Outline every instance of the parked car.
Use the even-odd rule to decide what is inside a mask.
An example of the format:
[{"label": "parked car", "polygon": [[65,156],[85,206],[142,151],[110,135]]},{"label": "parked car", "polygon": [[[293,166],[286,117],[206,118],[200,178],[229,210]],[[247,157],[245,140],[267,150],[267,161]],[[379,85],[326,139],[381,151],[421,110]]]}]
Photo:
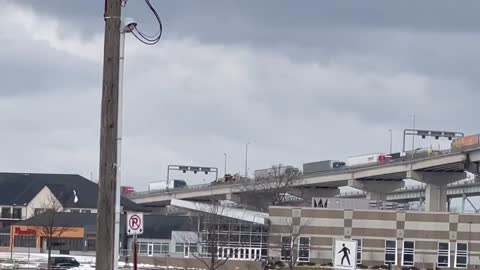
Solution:
[{"label": "parked car", "polygon": [[[80,263],[73,257],[65,256],[53,257],[52,255],[51,260],[51,269],[56,270],[64,270],[80,266]],[[48,265],[47,263],[43,263],[39,265],[38,270],[46,270],[48,269]]]}]

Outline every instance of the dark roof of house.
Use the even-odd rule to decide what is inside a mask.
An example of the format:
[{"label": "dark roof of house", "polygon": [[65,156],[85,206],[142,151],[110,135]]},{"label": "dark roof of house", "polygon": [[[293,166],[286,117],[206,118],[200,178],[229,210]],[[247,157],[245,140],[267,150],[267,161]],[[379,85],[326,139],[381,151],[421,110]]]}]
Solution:
[{"label": "dark roof of house", "polygon": [[[196,217],[178,216],[152,215],[144,215],[144,233],[138,237],[144,238],[161,239],[171,239],[171,231],[189,231],[196,230]],[[97,214],[67,213],[69,212],[60,212],[55,213],[54,222],[57,227],[90,227],[94,229],[96,228],[96,222]],[[51,221],[51,216],[47,213],[45,213],[17,223],[14,225],[31,226],[41,226],[47,224]],[[126,216],[122,214],[121,223],[122,231],[125,231],[126,220]]]},{"label": "dark roof of house", "polygon": [[196,217],[180,216],[171,216],[149,215],[144,215],[144,233],[139,237],[143,238],[162,239],[171,239],[171,231],[194,231],[197,229],[196,225]]},{"label": "dark roof of house", "polygon": [[[79,175],[67,174],[48,174],[14,173],[0,173],[0,205],[23,205],[30,202],[46,185],[60,202],[64,208],[97,208],[97,197],[98,185],[95,183]],[[126,210],[139,210],[138,205],[128,199],[122,197],[122,204]],[[75,204],[75,192],[78,200]]]},{"label": "dark roof of house", "polygon": [[47,213],[46,213],[32,217],[26,220],[20,221],[14,225],[27,226],[41,226],[50,224],[53,215],[54,225],[58,227],[74,227],[95,226],[96,222],[97,214],[92,214],[61,212],[57,212],[53,214]]}]

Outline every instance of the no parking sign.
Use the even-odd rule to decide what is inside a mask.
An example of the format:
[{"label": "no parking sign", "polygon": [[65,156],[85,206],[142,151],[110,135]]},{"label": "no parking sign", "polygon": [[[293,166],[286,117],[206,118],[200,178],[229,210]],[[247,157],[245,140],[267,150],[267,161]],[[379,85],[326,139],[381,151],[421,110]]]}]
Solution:
[{"label": "no parking sign", "polygon": [[143,234],[143,213],[129,213],[127,216],[127,234],[130,235],[136,235]]}]

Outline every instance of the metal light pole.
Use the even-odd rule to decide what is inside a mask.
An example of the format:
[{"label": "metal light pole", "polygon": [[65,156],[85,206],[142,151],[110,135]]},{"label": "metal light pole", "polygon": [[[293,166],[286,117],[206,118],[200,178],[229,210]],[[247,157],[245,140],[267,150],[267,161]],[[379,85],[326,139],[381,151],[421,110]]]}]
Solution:
[{"label": "metal light pole", "polygon": [[248,178],[248,147],[250,143],[248,143],[250,142],[246,143],[245,156],[245,177]]},{"label": "metal light pole", "polygon": [[470,257],[471,251],[470,253],[471,245],[471,235],[472,227],[471,229],[472,223],[470,220],[469,225],[469,231],[468,242],[467,251],[468,251],[466,255],[467,255],[467,269],[471,268],[470,267]]},{"label": "metal light pole", "polygon": [[224,175],[228,174],[227,173],[227,155],[228,154],[224,153]]},{"label": "metal light pole", "polygon": [[121,154],[122,138],[123,106],[123,89],[125,44],[125,33],[131,33],[136,26],[136,22],[130,18],[121,18],[120,40],[119,61],[119,71],[118,94],[118,105],[117,142],[117,159],[115,169],[116,167],[116,180],[115,203],[115,225],[114,230],[115,234],[114,243],[114,270],[118,270],[118,263],[120,243],[120,228],[121,206]]},{"label": "metal light pole", "polygon": [[[412,136],[412,159],[414,158],[415,148],[415,136]],[[416,119],[416,115],[413,115],[413,122],[412,129],[414,129],[415,131]]]},{"label": "metal light pole", "polygon": [[392,145],[393,133],[391,129],[389,129],[390,138],[389,153],[390,155],[392,152]]}]

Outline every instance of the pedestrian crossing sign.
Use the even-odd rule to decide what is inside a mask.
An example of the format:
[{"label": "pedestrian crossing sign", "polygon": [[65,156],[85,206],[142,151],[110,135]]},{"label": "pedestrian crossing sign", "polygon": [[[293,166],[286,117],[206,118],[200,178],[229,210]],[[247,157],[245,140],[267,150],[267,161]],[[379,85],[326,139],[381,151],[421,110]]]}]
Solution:
[{"label": "pedestrian crossing sign", "polygon": [[334,269],[356,270],[357,243],[357,241],[341,240],[336,240],[335,242],[334,257],[333,262],[334,260]]}]

